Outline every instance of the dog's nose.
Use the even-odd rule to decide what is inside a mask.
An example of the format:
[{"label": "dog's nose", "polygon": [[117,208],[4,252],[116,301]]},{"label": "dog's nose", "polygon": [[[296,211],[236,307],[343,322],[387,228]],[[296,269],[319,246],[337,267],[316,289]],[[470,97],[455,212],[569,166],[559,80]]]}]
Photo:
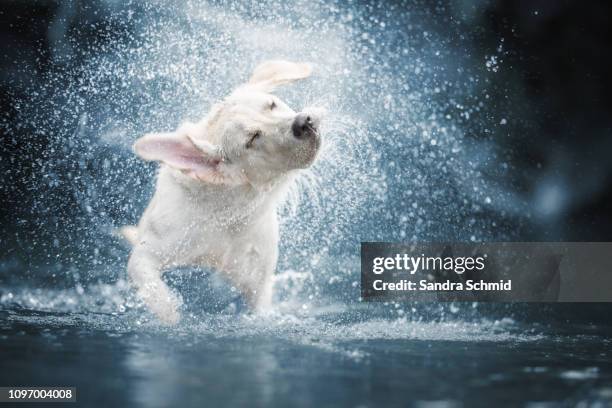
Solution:
[{"label": "dog's nose", "polygon": [[316,135],[316,128],[313,119],[310,115],[303,113],[298,113],[295,118],[292,125],[292,131],[294,136],[299,139],[310,137]]}]

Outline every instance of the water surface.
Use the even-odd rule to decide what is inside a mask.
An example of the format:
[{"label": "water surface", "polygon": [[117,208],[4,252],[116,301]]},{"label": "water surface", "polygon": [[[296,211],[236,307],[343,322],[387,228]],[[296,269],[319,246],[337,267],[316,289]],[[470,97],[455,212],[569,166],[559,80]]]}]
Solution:
[{"label": "water surface", "polygon": [[77,386],[79,405],[153,407],[177,406],[188,407],[237,405],[252,406],[388,406],[545,406],[589,404],[612,404],[611,328],[600,325],[563,325],[557,327],[520,323],[511,319],[491,320],[487,319],[432,321],[382,317],[375,305],[349,309],[338,306],[304,314],[278,313],[261,317],[240,313],[219,313],[188,317],[176,328],[163,328],[139,313],[52,312],[4,305],[0,313],[0,351],[3,366],[0,382],[4,385]]}]

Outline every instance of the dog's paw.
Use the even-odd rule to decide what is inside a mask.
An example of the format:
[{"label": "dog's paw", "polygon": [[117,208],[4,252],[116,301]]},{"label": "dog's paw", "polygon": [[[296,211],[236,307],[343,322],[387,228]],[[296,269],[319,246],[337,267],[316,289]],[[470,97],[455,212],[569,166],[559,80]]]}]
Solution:
[{"label": "dog's paw", "polygon": [[162,324],[170,326],[173,326],[179,323],[181,316],[177,309],[171,309],[169,310],[165,310],[161,312],[157,312],[156,314]]},{"label": "dog's paw", "polygon": [[180,299],[176,296],[161,282],[158,284],[151,284],[142,289],[138,293],[153,314],[165,325],[176,325],[180,320],[179,308],[182,303]]},{"label": "dog's paw", "polygon": [[167,302],[159,300],[153,304],[149,304],[150,309],[153,313],[160,321],[162,324],[170,326],[176,325],[180,320],[181,315],[179,313],[177,305],[173,301]]}]

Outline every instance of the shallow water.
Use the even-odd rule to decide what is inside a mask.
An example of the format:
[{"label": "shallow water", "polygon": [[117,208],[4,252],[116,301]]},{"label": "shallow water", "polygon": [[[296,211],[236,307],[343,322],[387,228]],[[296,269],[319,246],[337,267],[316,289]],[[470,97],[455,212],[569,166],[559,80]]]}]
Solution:
[{"label": "shallow water", "polygon": [[188,314],[178,327],[170,329],[159,326],[137,308],[120,313],[41,311],[7,303],[0,310],[0,351],[3,368],[0,381],[2,385],[76,386],[79,405],[154,407],[175,406],[187,407],[236,405],[261,406],[368,406],[383,404],[390,406],[463,406],[520,405],[535,406],[591,404],[612,405],[612,326],[567,324],[556,326],[519,322],[509,318],[498,320],[449,318],[434,320],[406,316],[391,318],[383,305],[333,306],[303,312],[286,310],[262,317],[235,312]]},{"label": "shallow water", "polygon": [[[438,407],[469,406],[574,406],[580,403],[612,405],[612,327],[607,322],[609,307],[603,304],[546,304],[412,303],[370,303],[310,296],[310,285],[304,275],[291,271],[277,275],[274,312],[262,316],[246,313],[238,295],[215,275],[184,271],[168,275],[168,281],[184,299],[182,322],[175,328],[163,327],[139,302],[125,281],[63,288],[37,288],[13,285],[0,288],[0,361],[4,362],[0,380],[1,385],[76,386],[79,404],[84,406],[187,407],[240,405],[253,406],[410,406]],[[335,286],[331,288],[348,298],[358,299],[359,285]]]}]

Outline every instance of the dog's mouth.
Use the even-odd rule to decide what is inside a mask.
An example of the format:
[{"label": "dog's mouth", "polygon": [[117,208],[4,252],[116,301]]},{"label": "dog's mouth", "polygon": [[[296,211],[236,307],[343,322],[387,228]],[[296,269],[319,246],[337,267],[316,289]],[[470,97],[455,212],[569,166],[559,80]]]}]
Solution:
[{"label": "dog's mouth", "polygon": [[318,155],[321,146],[322,140],[319,130],[313,127],[310,131],[311,135],[305,140],[301,143],[298,149],[298,155],[299,157],[298,162],[301,162],[300,168],[306,168],[312,165],[315,161]]}]

